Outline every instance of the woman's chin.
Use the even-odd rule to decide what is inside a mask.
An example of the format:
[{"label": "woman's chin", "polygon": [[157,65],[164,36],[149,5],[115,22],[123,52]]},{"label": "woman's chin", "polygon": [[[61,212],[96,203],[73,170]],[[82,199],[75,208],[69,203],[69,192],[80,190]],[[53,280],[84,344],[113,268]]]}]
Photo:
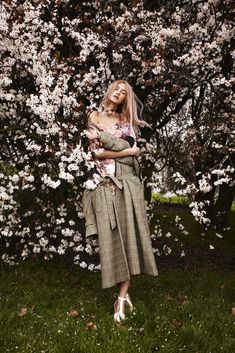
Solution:
[{"label": "woman's chin", "polygon": [[121,101],[120,99],[115,97],[111,97],[110,100],[111,102],[117,104],[118,105],[122,103],[122,99]]}]

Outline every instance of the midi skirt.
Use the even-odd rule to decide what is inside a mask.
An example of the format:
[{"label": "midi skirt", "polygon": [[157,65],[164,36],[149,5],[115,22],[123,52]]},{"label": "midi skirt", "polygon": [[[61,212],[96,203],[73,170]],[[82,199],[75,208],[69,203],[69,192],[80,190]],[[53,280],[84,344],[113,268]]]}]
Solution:
[{"label": "midi skirt", "polygon": [[[87,237],[94,233],[98,234],[99,251],[101,268],[102,288],[109,288],[120,282],[129,280],[131,276],[143,273],[155,276],[157,276],[158,272],[153,252],[146,210],[144,195],[144,187],[137,175],[133,171],[133,167],[123,164],[118,164],[115,177],[105,177],[95,190],[85,190],[83,197],[83,210],[86,221]],[[115,186],[115,194],[114,196],[108,185],[111,181]]]}]

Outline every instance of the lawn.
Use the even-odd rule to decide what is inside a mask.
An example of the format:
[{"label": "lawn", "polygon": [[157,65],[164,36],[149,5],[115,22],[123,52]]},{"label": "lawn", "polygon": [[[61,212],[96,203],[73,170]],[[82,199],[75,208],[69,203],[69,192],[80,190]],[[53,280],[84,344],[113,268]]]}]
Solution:
[{"label": "lawn", "polygon": [[[155,243],[163,244],[168,241],[173,250],[170,255],[157,257],[159,272],[159,278],[143,275],[133,277],[130,293],[135,309],[133,314],[128,313],[126,321],[117,325],[113,320],[113,304],[117,296],[117,287],[102,290],[100,273],[89,272],[76,266],[72,267],[63,263],[47,262],[36,256],[13,267],[2,267],[0,271],[0,353],[129,353],[133,352],[150,353],[156,352],[165,353],[235,353],[235,316],[231,313],[235,305],[235,291],[234,258],[235,239],[234,235],[235,223],[234,211],[231,211],[227,228],[221,231],[222,238],[217,236],[218,232],[212,228],[206,231],[194,221],[189,211],[184,207],[157,204],[152,228],[159,225],[163,235],[156,235]],[[184,258],[177,255],[178,247],[182,242],[185,252]],[[173,235],[169,238],[165,235],[170,232]],[[184,230],[178,225],[184,225]],[[187,235],[182,232],[187,229]],[[209,247],[212,243],[214,248]]]},{"label": "lawn", "polygon": [[155,352],[217,353],[218,352],[233,353],[235,345],[235,317],[232,313],[232,309],[235,305],[235,282],[234,273],[203,270],[195,272],[183,270],[161,270],[158,279],[143,275],[134,277],[130,291],[135,307],[135,313],[128,316],[124,324],[120,325],[113,322],[113,303],[117,294],[115,288],[103,290],[100,287],[100,273],[91,273],[81,269],[69,267],[63,264],[48,263],[37,258],[23,262],[15,268],[5,268],[0,271],[1,289],[0,314],[0,352],[44,353],[91,352],[115,352],[119,353],[138,352],[148,353]]},{"label": "lawn", "polygon": [[[196,255],[198,260],[205,262],[205,265],[208,265],[207,259],[217,257],[221,258],[221,264],[227,259],[232,258],[235,262],[235,210],[231,210],[229,213],[227,224],[224,228],[219,230],[211,226],[207,229],[196,221],[195,220],[188,206],[183,202],[176,203],[177,200],[171,204],[164,200],[156,202],[154,210],[154,217],[151,223],[151,233],[156,233],[153,242],[154,246],[160,249],[166,243],[172,250],[171,255],[179,254],[183,249],[187,258],[187,254],[191,257],[193,252]],[[195,258],[188,258],[188,261],[192,260],[196,260]],[[235,265],[234,263],[233,269],[235,269]]]}]

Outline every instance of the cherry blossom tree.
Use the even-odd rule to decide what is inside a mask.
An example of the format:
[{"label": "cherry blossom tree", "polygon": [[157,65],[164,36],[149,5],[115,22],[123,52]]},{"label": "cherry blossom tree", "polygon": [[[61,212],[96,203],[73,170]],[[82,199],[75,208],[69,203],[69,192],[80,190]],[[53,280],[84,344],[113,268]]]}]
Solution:
[{"label": "cherry blossom tree", "polygon": [[[216,0],[201,1],[197,0],[164,2],[136,0],[130,1],[85,1],[59,0],[25,1],[2,1],[0,22],[1,50],[0,88],[1,92],[0,125],[1,139],[0,186],[1,228],[0,241],[3,261],[13,264],[18,256],[25,258],[34,253],[41,253],[47,259],[64,254],[83,267],[87,266],[84,255],[99,251],[83,241],[83,223],[80,199],[87,175],[94,165],[91,156],[82,143],[81,134],[85,127],[87,112],[97,108],[107,86],[113,79],[122,78],[128,80],[145,106],[144,117],[153,128],[143,130],[140,140],[144,154],[141,162],[145,168],[142,177],[146,187],[146,197],[150,197],[152,187],[163,188],[160,171],[165,170],[175,181],[167,183],[170,187],[188,195],[191,199],[192,212],[197,220],[205,224],[214,223],[224,224],[224,220],[217,222],[219,212],[225,215],[233,198],[234,188],[234,105],[234,46],[233,3],[229,0],[222,1]],[[231,195],[228,205],[222,206],[224,193]],[[90,264],[90,269],[97,268],[98,264]]]}]

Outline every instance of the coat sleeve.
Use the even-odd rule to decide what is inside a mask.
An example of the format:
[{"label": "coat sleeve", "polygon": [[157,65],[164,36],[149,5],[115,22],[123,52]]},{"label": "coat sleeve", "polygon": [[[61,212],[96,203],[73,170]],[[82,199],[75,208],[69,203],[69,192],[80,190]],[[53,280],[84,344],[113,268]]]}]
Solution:
[{"label": "coat sleeve", "polygon": [[100,142],[103,148],[107,150],[117,151],[121,151],[125,149],[130,147],[129,142],[121,138],[119,138],[112,136],[109,132],[103,131],[101,131],[100,134]]},{"label": "coat sleeve", "polygon": [[[110,133],[105,131],[101,131],[100,134],[100,143],[102,147],[106,150],[119,151],[121,151],[127,148],[131,148],[129,142],[121,138],[113,137]],[[139,164],[136,158],[132,156],[128,156],[124,157],[121,157],[116,159],[116,163],[117,162],[129,165],[133,167],[137,175],[139,176]]]},{"label": "coat sleeve", "polygon": [[[129,142],[121,138],[119,138],[112,136],[109,132],[103,131],[101,132],[100,133],[100,143],[102,147],[106,150],[117,151],[121,151],[127,148],[130,148],[130,146]],[[122,157],[115,159],[117,160],[121,163],[127,164],[132,166],[133,164],[133,156],[125,156],[127,157]]]},{"label": "coat sleeve", "polygon": [[96,234],[97,234],[97,228],[95,212],[92,203],[92,191],[87,189],[85,190],[84,190],[82,198],[82,204],[83,212],[85,219],[85,225],[86,231],[85,233],[86,237]]}]

